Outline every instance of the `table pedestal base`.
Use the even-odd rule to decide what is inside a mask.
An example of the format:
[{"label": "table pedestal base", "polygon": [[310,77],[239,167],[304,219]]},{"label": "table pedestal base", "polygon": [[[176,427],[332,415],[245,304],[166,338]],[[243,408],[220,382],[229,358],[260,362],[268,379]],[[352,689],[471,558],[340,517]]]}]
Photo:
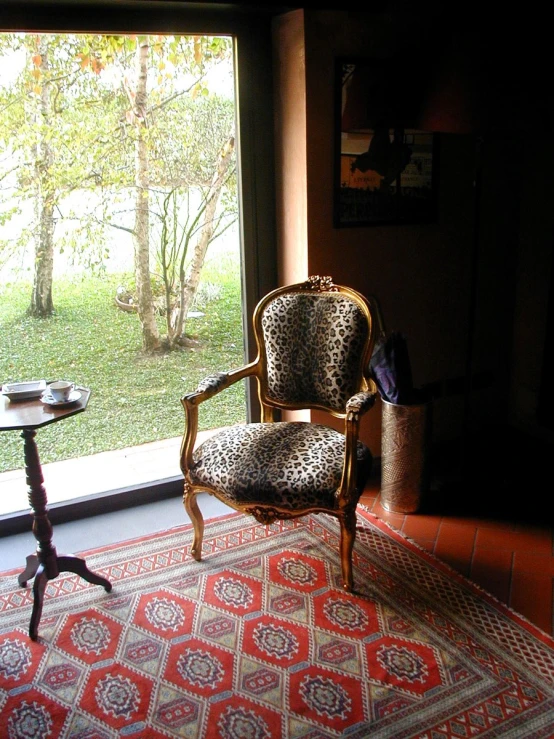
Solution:
[{"label": "table pedestal base", "polygon": [[28,581],[34,577],[33,590],[34,602],[29,627],[29,635],[32,640],[36,641],[38,637],[38,626],[41,617],[45,590],[47,582],[55,577],[61,572],[71,572],[78,575],[90,583],[103,586],[107,593],[112,590],[111,582],[89,570],[84,559],[71,555],[55,555],[56,575],[49,576],[46,566],[40,563],[38,554],[32,554],[27,557],[25,570],[18,577],[19,586],[26,587]]},{"label": "table pedestal base", "polygon": [[33,532],[38,545],[36,553],[27,557],[25,569],[18,577],[18,583],[24,588],[30,579],[34,578],[33,589],[34,600],[29,629],[29,637],[35,641],[38,637],[38,627],[42,612],[45,588],[48,581],[56,578],[60,572],[73,572],[92,584],[102,585],[108,593],[112,588],[111,583],[105,578],[90,571],[86,565],[85,560],[72,555],[58,555],[52,542],[53,532],[51,523],[48,516],[46,492],[43,485],[43,477],[36,443],[34,438],[36,433],[34,429],[23,429],[22,434],[24,442],[25,465],[29,502],[32,510]]}]

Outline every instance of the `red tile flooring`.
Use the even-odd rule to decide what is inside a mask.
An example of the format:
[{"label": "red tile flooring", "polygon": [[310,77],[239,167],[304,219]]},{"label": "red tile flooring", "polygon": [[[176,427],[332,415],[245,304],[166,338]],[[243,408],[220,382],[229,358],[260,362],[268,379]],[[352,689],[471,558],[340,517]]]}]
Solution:
[{"label": "red tile flooring", "polygon": [[554,635],[553,604],[554,558],[554,529],[549,503],[547,508],[537,506],[540,498],[550,496],[548,485],[538,472],[536,479],[518,479],[518,475],[492,480],[490,476],[479,485],[472,481],[464,485],[447,482],[432,486],[427,499],[423,497],[418,512],[406,515],[387,511],[380,503],[379,479],[370,480],[360,501],[374,514],[470,579],[549,634]]}]

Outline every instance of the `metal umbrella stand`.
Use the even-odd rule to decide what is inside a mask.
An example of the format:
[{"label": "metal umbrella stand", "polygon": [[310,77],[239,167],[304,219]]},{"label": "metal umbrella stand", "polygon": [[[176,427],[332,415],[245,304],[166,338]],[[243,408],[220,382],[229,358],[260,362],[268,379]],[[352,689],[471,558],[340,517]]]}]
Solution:
[{"label": "metal umbrella stand", "polygon": [[381,504],[387,511],[403,513],[415,513],[420,507],[422,498],[429,488],[429,453],[431,438],[432,414],[432,402],[406,405],[392,403],[382,400],[382,446],[381,469]]},{"label": "metal umbrella stand", "polygon": [[375,350],[371,360],[371,371],[382,399],[381,503],[386,510],[402,513],[413,513],[419,509],[422,497],[429,487],[429,452],[431,440],[432,406],[429,400],[422,401],[421,392],[413,389],[411,367],[405,337],[398,332],[392,332],[385,340],[383,331],[382,339]]}]

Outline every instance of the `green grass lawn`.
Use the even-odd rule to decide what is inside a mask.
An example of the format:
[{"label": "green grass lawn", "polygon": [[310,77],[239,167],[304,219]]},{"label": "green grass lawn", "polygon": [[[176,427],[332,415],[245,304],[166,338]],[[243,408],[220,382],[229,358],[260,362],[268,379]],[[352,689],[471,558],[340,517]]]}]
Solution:
[{"label": "green grass lawn", "polygon": [[[22,282],[0,286],[0,383],[39,379],[68,379],[90,388],[92,392],[86,412],[41,429],[39,444],[41,462],[46,463],[183,435],[184,413],[180,401],[182,395],[195,389],[199,380],[215,371],[226,371],[244,364],[239,270],[233,259],[225,257],[204,269],[201,295],[206,296],[195,308],[206,313],[203,317],[187,319],[186,332],[200,341],[198,348],[151,356],[142,354],[140,326],[136,314],[123,312],[114,305],[115,291],[129,276],[108,274],[56,281],[54,288],[55,315],[48,319],[34,319],[25,315],[31,296],[31,284]],[[200,430],[244,421],[247,414],[244,383],[238,383],[200,407]],[[23,467],[22,442],[19,431],[6,431],[1,434],[0,472]]]}]

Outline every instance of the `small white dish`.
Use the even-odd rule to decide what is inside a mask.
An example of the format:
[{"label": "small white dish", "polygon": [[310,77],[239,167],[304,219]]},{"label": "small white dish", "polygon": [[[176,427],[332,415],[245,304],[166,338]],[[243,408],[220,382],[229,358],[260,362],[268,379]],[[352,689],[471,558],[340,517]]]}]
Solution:
[{"label": "small white dish", "polygon": [[61,407],[73,404],[77,401],[82,397],[82,393],[74,389],[69,395],[68,399],[56,401],[52,396],[52,395],[47,392],[42,396],[41,401],[46,404],[52,407]]},{"label": "small white dish", "polygon": [[44,392],[47,385],[45,380],[36,380],[34,381],[28,381],[12,383],[7,383],[2,386],[2,394],[6,396],[11,400],[25,400],[40,397]]}]

